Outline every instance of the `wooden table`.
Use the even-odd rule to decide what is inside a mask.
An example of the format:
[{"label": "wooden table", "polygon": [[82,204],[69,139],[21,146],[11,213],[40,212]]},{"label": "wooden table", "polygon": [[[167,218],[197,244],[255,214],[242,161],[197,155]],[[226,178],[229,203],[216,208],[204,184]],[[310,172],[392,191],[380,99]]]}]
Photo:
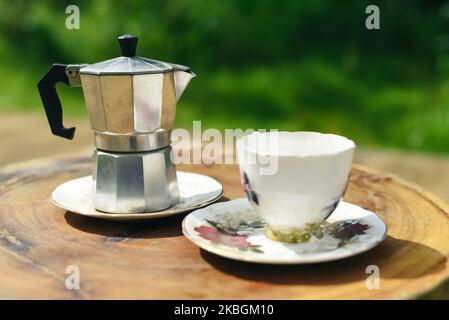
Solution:
[{"label": "wooden table", "polygon": [[[90,159],[89,158],[52,159],[8,167],[0,171],[0,298],[31,298],[90,299],[113,298],[188,299],[319,299],[411,298],[424,295],[437,297],[449,275],[448,257],[449,253],[449,208],[445,203],[427,192],[394,177],[380,175],[362,167],[354,166],[349,187],[345,196],[345,200],[377,212],[389,226],[388,238],[376,248],[361,255],[340,261],[313,265],[295,266],[256,265],[233,261],[210,254],[193,245],[182,235],[181,226],[183,215],[170,218],[145,222],[121,223],[86,218],[58,208],[50,202],[49,195],[56,186],[64,181],[90,173]],[[237,166],[179,166],[180,170],[198,172],[212,176],[223,184],[225,191],[222,201],[243,196]],[[76,265],[80,269],[81,290],[67,290],[66,285],[66,267]],[[377,265],[380,270],[380,290],[366,289],[366,268],[370,265]]]}]

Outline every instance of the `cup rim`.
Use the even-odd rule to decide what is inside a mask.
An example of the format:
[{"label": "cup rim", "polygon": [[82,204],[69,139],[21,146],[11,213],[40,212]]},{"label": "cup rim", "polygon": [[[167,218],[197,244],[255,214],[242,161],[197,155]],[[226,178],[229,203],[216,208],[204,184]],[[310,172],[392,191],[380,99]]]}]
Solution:
[{"label": "cup rim", "polygon": [[[274,156],[288,158],[288,157],[301,158],[320,157],[333,156],[352,150],[356,149],[356,144],[350,139],[346,137],[339,135],[331,133],[324,133],[313,131],[273,131],[265,132],[255,131],[246,135],[245,135],[238,139],[236,143],[237,149],[241,149],[247,152],[263,156]],[[278,154],[274,154],[273,152],[257,150],[253,147],[251,147],[243,142],[249,139],[249,137],[257,135],[260,136],[267,135],[271,134],[292,135],[311,135],[323,137],[332,139],[341,143],[341,147],[338,148],[338,150],[330,151],[319,151],[314,153],[306,154],[288,153]]]}]

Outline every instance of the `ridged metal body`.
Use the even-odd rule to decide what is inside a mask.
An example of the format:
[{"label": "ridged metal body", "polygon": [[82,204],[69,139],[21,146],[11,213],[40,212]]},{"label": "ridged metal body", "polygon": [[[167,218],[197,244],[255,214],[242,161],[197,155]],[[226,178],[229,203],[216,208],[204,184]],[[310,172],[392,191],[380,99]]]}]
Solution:
[{"label": "ridged metal body", "polygon": [[94,154],[94,167],[93,174],[95,189],[95,206],[97,210],[112,213],[136,213],[163,210],[177,203],[179,199],[179,194],[176,176],[176,169],[170,158],[172,150],[170,146],[162,149],[148,152],[132,153],[113,153],[96,150]]}]

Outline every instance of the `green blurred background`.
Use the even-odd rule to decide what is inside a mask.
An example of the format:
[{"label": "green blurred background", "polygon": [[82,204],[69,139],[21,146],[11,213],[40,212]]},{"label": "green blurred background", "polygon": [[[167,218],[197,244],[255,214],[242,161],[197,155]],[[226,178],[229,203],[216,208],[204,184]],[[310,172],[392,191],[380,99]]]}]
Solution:
[{"label": "green blurred background", "polygon": [[[366,1],[304,0],[299,1],[267,0],[176,0],[154,1],[133,0],[123,1],[0,0],[0,111],[26,110],[44,113],[35,85],[52,63],[93,63],[118,56],[120,52],[116,37],[121,34],[131,33],[139,36],[138,55],[190,66],[198,75],[191,83],[178,105],[177,126],[191,128],[193,120],[203,120],[203,127],[232,128],[277,128],[283,130],[309,130],[338,133],[351,137],[360,145],[391,147],[449,153],[449,1],[413,0]],[[58,87],[66,115],[87,117],[81,89],[62,86]],[[365,25],[365,7],[370,4],[379,5],[381,30],[366,30]],[[67,30],[65,7],[74,3],[80,7],[81,30]]]}]

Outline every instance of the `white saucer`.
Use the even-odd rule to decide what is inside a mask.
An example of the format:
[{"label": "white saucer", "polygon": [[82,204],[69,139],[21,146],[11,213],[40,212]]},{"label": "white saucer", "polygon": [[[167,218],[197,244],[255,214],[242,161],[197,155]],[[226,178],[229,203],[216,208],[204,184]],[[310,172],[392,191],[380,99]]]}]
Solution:
[{"label": "white saucer", "polygon": [[280,242],[271,240],[264,235],[265,224],[255,212],[246,198],[215,204],[191,213],[183,219],[183,232],[185,236],[198,246],[207,251],[231,259],[249,262],[271,264],[303,264],[316,263],[341,259],[359,254],[373,248],[385,239],[387,232],[387,226],[377,215],[358,206],[342,201],[332,215],[327,219],[328,225],[320,239],[314,236],[307,242],[294,244]]},{"label": "white saucer", "polygon": [[182,213],[191,210],[201,208],[218,200],[223,195],[223,188],[221,184],[214,179],[204,175],[178,171],[177,175],[180,199],[178,204],[165,210],[154,212],[127,214],[107,213],[96,210],[94,204],[94,195],[92,185],[92,176],[88,176],[71,180],[60,185],[52,192],[51,199],[54,204],[66,210],[85,216],[110,220],[130,221],[131,220],[145,220],[166,217]]}]

